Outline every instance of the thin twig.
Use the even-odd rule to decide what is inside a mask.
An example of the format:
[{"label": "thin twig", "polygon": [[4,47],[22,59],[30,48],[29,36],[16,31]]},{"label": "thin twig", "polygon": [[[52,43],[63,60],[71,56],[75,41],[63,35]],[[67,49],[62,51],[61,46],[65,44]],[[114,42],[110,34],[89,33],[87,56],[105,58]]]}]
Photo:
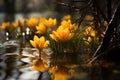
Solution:
[{"label": "thin twig", "polygon": [[120,6],[118,6],[118,8],[116,10],[115,15],[114,13],[113,17],[110,22],[107,28],[106,27],[105,35],[102,42],[95,52],[93,56],[91,61],[89,62],[92,63],[95,59],[94,58],[98,55],[99,55],[105,52],[105,51],[109,45],[110,39],[111,41],[111,36],[114,31],[114,28],[118,26],[120,22]]}]

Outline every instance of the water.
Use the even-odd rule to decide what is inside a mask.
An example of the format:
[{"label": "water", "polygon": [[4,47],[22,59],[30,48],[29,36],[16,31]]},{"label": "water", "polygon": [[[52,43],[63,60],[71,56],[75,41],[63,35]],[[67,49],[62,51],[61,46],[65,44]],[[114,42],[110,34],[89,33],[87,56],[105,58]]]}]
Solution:
[{"label": "water", "polygon": [[[20,43],[20,41],[16,40],[12,40],[1,43],[0,44],[0,80],[51,80],[49,79],[54,80],[51,77],[52,74],[56,80],[61,75],[62,75],[61,80],[120,80],[120,68],[118,64],[118,66],[111,64],[104,63],[104,65],[96,66],[98,65],[93,66],[89,65],[80,64],[80,60],[79,60],[81,56],[79,54],[78,56],[74,54],[73,55],[71,54],[63,56],[63,54],[55,56],[56,55],[52,55],[52,59],[49,58],[48,60],[50,59],[52,61],[50,66],[49,69],[50,69],[57,66],[57,71],[50,75],[50,74],[47,69],[43,72],[35,71],[30,69],[29,64],[32,62],[27,58],[33,53],[37,53],[37,49],[33,48],[30,47],[29,44],[24,45],[26,46],[21,46]],[[48,55],[43,55],[44,59],[46,59],[46,57],[50,56],[50,54]],[[74,73],[70,74],[68,72],[70,71],[74,71]],[[66,76],[67,74],[67,79],[62,79]]]},{"label": "water", "polygon": [[0,80],[37,80],[38,76],[39,76],[39,72],[37,71],[32,71],[27,67],[28,65],[29,64],[25,61],[23,62],[20,57],[19,55],[20,55],[19,41],[9,41],[7,42],[6,42],[2,44],[1,43],[0,50]]}]

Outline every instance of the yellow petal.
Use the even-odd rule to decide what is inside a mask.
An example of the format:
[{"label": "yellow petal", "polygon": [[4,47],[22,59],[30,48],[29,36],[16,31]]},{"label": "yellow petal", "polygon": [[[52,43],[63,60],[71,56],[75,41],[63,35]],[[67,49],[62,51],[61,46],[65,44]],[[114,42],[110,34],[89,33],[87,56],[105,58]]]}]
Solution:
[{"label": "yellow petal", "polygon": [[41,42],[45,42],[45,37],[43,36],[41,36],[40,39]]},{"label": "yellow petal", "polygon": [[37,33],[42,34],[44,34],[46,32],[46,28],[44,24],[42,23],[40,23],[39,26],[36,26],[37,32]]},{"label": "yellow petal", "polygon": [[34,47],[36,47],[36,45],[34,41],[30,40],[30,44]]},{"label": "yellow petal", "polygon": [[45,21],[45,25],[48,27],[52,28],[56,26],[57,22],[57,20],[55,19],[49,18],[49,19]]},{"label": "yellow petal", "polygon": [[39,37],[36,35],[35,34],[33,41],[34,39],[35,44],[39,44]]},{"label": "yellow petal", "polygon": [[91,42],[92,40],[92,38],[90,37],[88,37],[88,42]]},{"label": "yellow petal", "polygon": [[55,73],[54,78],[54,80],[67,80],[68,75],[67,74],[59,73]]},{"label": "yellow petal", "polygon": [[72,37],[73,39],[74,34],[75,33],[70,33],[68,39],[69,41]]},{"label": "yellow petal", "polygon": [[49,42],[49,41],[46,41],[44,44],[45,49],[47,46],[48,48]]},{"label": "yellow petal", "polygon": [[58,41],[57,37],[53,34],[50,34],[50,37],[57,42],[58,42]]},{"label": "yellow petal", "polygon": [[91,31],[90,34],[90,35],[94,37],[95,35],[95,31]]},{"label": "yellow petal", "polygon": [[71,15],[67,15],[63,17],[62,20],[66,20],[66,21],[71,19]]}]

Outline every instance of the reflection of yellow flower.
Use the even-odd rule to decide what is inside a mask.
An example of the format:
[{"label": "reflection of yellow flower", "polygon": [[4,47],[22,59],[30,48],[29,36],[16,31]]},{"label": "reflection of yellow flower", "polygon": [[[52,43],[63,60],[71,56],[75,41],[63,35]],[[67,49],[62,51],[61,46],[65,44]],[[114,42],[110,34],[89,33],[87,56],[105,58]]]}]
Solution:
[{"label": "reflection of yellow flower", "polygon": [[46,28],[44,24],[43,23],[39,23],[39,25],[37,27],[36,25],[37,33],[42,34],[46,33]]},{"label": "reflection of yellow flower", "polygon": [[49,72],[53,74],[53,80],[67,80],[68,74],[69,76],[68,69],[66,67],[60,66],[54,66],[50,68],[49,71]]},{"label": "reflection of yellow flower", "polygon": [[34,18],[31,18],[27,20],[26,21],[27,26],[31,28],[35,28],[38,24],[39,22],[38,18],[32,17]]},{"label": "reflection of yellow flower", "polygon": [[37,70],[43,72],[47,69],[45,68],[48,68],[48,64],[40,59],[35,59],[37,60],[33,60],[32,64],[30,65],[33,66],[33,70]]},{"label": "reflection of yellow flower", "polygon": [[59,28],[55,31],[52,32],[52,34],[50,34],[50,37],[56,41],[62,41],[63,42],[69,40],[73,37],[74,34],[70,32],[68,28],[61,28],[63,27]]},{"label": "reflection of yellow flower", "polygon": [[68,75],[63,73],[55,73],[54,76],[54,80],[67,80]]},{"label": "reflection of yellow flower", "polygon": [[46,42],[45,39],[42,35],[39,39],[39,37],[35,35],[33,40],[30,40],[31,45],[36,48],[40,50],[42,50],[44,48],[48,47],[49,43],[48,39]]},{"label": "reflection of yellow flower", "polygon": [[48,27],[52,28],[56,26],[57,22],[57,20],[55,19],[49,18],[49,19],[45,21],[45,25]]},{"label": "reflection of yellow flower", "polygon": [[5,30],[6,29],[9,27],[10,27],[10,23],[8,22],[3,22],[1,26],[1,29]]},{"label": "reflection of yellow flower", "polygon": [[58,66],[54,66],[50,68],[49,71],[50,73],[54,73],[58,70]]}]

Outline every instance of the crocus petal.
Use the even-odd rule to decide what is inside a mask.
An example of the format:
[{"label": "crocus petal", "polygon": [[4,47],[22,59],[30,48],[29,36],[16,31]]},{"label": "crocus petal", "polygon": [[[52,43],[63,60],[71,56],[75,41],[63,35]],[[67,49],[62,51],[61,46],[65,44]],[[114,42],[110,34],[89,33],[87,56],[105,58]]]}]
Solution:
[{"label": "crocus petal", "polygon": [[58,40],[56,36],[52,34],[50,34],[50,37],[57,42],[58,42]]},{"label": "crocus petal", "polygon": [[30,44],[34,47],[36,47],[36,45],[34,41],[30,40]]}]

